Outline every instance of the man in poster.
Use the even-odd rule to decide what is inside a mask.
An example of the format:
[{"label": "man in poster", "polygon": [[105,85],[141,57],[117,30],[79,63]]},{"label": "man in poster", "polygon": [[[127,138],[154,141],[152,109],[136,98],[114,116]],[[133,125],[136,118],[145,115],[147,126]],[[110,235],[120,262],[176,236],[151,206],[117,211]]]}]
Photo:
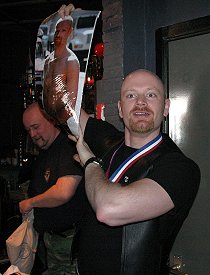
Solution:
[{"label": "man in poster", "polygon": [[43,103],[44,107],[48,114],[54,118],[61,124],[63,124],[73,115],[77,98],[78,86],[80,69],[80,65],[76,55],[68,47],[68,41],[71,34],[73,30],[73,20],[71,16],[67,16],[63,19],[59,19],[56,26],[54,37],[54,50],[48,57],[45,62],[44,69]]}]

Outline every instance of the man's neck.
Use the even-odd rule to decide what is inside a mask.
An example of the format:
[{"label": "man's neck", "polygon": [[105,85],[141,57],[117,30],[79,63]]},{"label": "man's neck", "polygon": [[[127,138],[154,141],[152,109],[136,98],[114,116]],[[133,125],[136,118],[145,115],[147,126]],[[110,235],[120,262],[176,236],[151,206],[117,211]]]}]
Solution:
[{"label": "man's neck", "polygon": [[66,56],[67,52],[66,46],[64,47],[55,48],[54,54],[54,58],[62,58]]},{"label": "man's neck", "polygon": [[54,142],[60,133],[60,130],[57,128],[55,128],[54,135],[52,135],[51,144]]},{"label": "man's neck", "polygon": [[126,129],[125,130],[125,145],[130,147],[138,149],[140,148],[152,140],[160,134],[160,129],[158,129],[152,132],[148,133],[137,133],[131,132]]}]

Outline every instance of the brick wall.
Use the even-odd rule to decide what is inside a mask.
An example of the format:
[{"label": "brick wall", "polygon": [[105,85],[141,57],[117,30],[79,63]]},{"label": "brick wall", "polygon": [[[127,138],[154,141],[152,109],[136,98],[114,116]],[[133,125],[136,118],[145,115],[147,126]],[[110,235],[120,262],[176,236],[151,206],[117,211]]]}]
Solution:
[{"label": "brick wall", "polygon": [[121,0],[116,1],[112,0],[102,0],[103,8],[102,16],[103,24],[103,40],[105,49],[104,52],[104,61],[103,59],[104,70],[103,79],[97,82],[97,103],[105,103],[105,119],[109,122],[115,125],[117,128],[122,129],[122,123],[121,123],[118,115],[117,104],[120,94],[120,89],[123,77],[123,45],[124,47],[123,38],[123,23],[122,4]]}]

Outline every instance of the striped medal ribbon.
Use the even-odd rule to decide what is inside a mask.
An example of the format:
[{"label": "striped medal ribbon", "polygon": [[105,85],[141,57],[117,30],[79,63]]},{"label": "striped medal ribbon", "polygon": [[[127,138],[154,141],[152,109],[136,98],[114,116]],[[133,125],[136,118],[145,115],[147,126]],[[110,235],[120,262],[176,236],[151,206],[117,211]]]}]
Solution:
[{"label": "striped medal ribbon", "polygon": [[[114,183],[115,181],[115,183],[119,182],[119,181],[125,172],[137,161],[151,152],[157,148],[162,142],[162,135],[160,134],[155,138],[136,151],[125,160],[116,170],[109,178],[110,181]],[[122,145],[122,143],[119,148],[114,152],[113,157],[119,149]],[[110,167],[113,160],[113,158],[112,156],[109,167]]]}]

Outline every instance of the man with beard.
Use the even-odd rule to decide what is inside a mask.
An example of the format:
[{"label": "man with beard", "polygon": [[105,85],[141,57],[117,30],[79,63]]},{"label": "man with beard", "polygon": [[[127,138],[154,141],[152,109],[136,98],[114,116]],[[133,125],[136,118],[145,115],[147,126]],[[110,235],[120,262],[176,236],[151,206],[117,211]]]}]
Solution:
[{"label": "man with beard", "polygon": [[172,246],[179,231],[191,208],[197,193],[200,181],[200,170],[196,163],[184,155],[167,134],[161,133],[161,124],[164,118],[168,115],[170,102],[165,96],[164,86],[160,79],[153,73],[145,70],[138,70],[129,74],[123,82],[121,90],[121,97],[118,104],[119,114],[124,123],[125,131],[121,133],[108,123],[90,118],[83,111],[80,116],[81,130],[79,138],[69,137],[77,141],[78,159],[85,169],[85,188],[88,200],[86,218],[81,221],[78,237],[79,248],[78,253],[78,268],[79,274],[122,275],[164,275],[169,274],[169,256]]},{"label": "man with beard", "polygon": [[68,47],[68,41],[73,30],[73,20],[71,16],[66,16],[62,19],[59,19],[56,25],[56,28],[54,36],[54,50],[48,57],[45,62],[44,69],[43,103],[44,107],[47,113],[56,119],[60,124],[64,124],[69,118],[73,116],[74,111],[77,98],[78,86],[80,69],[80,65],[78,60],[75,54]]}]

